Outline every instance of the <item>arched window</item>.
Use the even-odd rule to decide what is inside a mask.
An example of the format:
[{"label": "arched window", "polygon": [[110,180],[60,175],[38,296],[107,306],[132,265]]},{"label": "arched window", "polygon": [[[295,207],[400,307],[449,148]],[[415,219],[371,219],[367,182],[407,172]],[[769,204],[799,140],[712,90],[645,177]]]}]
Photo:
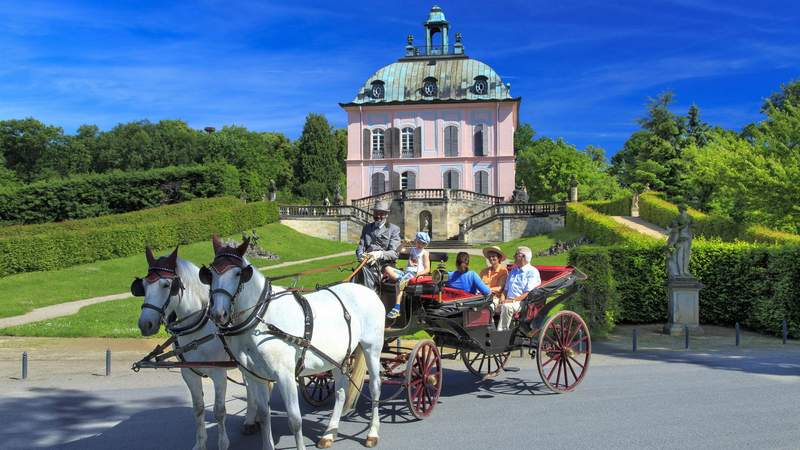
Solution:
[{"label": "arched window", "polygon": [[381,194],[385,192],[385,175],[381,172],[377,172],[372,174],[371,181],[371,195]]},{"label": "arched window", "polygon": [[481,194],[489,195],[489,180],[488,173],[482,170],[475,173],[474,181],[475,183],[474,191]]},{"label": "arched window", "polygon": [[474,138],[474,156],[485,156],[484,141],[484,137],[485,131],[483,125],[478,125],[475,127]]},{"label": "arched window", "polygon": [[450,125],[452,126],[446,126],[444,131],[445,141],[445,156],[458,156],[458,127]]},{"label": "arched window", "polygon": [[406,171],[401,173],[400,183],[401,185],[401,189],[416,189],[416,173],[412,171]]},{"label": "arched window", "polygon": [[380,129],[374,129],[372,132],[372,159],[384,159],[385,142],[384,135],[384,130]]},{"label": "arched window", "polygon": [[451,169],[444,172],[443,177],[443,188],[448,189],[460,189],[459,172]]},{"label": "arched window", "polygon": [[414,128],[407,127],[402,129],[401,134],[401,158],[414,158]]}]

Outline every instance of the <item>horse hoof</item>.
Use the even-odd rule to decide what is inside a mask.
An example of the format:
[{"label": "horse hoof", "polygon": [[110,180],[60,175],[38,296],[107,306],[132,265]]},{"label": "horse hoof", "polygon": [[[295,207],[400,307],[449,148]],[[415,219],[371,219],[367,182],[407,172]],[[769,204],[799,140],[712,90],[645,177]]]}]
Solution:
[{"label": "horse hoof", "polygon": [[258,432],[260,427],[260,423],[256,422],[252,424],[249,424],[245,423],[242,429],[242,434],[245,435],[252,435]]},{"label": "horse hoof", "polygon": [[368,437],[365,444],[366,447],[371,448],[377,446],[379,438],[377,437]]},{"label": "horse hoof", "polygon": [[333,439],[329,438],[322,438],[317,444],[317,448],[324,449],[331,448],[333,443]]}]

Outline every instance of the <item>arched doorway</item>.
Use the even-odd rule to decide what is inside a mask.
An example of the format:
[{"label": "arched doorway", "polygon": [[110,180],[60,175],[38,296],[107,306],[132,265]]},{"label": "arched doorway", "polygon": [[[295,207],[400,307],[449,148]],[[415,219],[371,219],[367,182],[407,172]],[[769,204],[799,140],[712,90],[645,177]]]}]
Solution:
[{"label": "arched doorway", "polygon": [[432,229],[432,215],[430,211],[425,210],[420,213],[419,218],[419,226],[418,230],[427,232],[431,239],[433,238]]}]

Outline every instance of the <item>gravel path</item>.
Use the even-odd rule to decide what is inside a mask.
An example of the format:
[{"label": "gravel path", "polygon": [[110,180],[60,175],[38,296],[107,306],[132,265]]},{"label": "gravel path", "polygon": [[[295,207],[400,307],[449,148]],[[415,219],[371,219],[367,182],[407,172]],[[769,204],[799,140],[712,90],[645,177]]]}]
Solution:
[{"label": "gravel path", "polygon": [[[22,315],[9,317],[0,319],[0,328],[12,327],[68,315],[76,314],[83,307],[99,303],[130,298],[131,294],[127,292],[62,303],[35,309],[28,313]],[[291,261],[265,267],[259,268],[259,270],[264,271],[321,260],[344,256],[352,254],[352,252],[341,252],[334,254],[328,255],[296,261]]]},{"label": "gravel path", "polygon": [[638,232],[659,239],[666,239],[667,235],[666,230],[644,220],[639,217],[623,216],[611,216],[615,221],[624,225]]}]

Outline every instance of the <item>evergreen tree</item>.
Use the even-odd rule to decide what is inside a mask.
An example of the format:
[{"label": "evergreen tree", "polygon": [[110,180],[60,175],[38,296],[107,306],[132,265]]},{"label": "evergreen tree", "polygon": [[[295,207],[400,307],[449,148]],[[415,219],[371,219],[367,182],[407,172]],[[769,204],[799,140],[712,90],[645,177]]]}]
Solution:
[{"label": "evergreen tree", "polygon": [[301,135],[297,143],[298,159],[296,169],[299,193],[310,200],[320,200],[326,196],[332,196],[343,174],[343,162],[341,156],[341,151],[331,126],[323,115],[313,113],[308,115]]}]

